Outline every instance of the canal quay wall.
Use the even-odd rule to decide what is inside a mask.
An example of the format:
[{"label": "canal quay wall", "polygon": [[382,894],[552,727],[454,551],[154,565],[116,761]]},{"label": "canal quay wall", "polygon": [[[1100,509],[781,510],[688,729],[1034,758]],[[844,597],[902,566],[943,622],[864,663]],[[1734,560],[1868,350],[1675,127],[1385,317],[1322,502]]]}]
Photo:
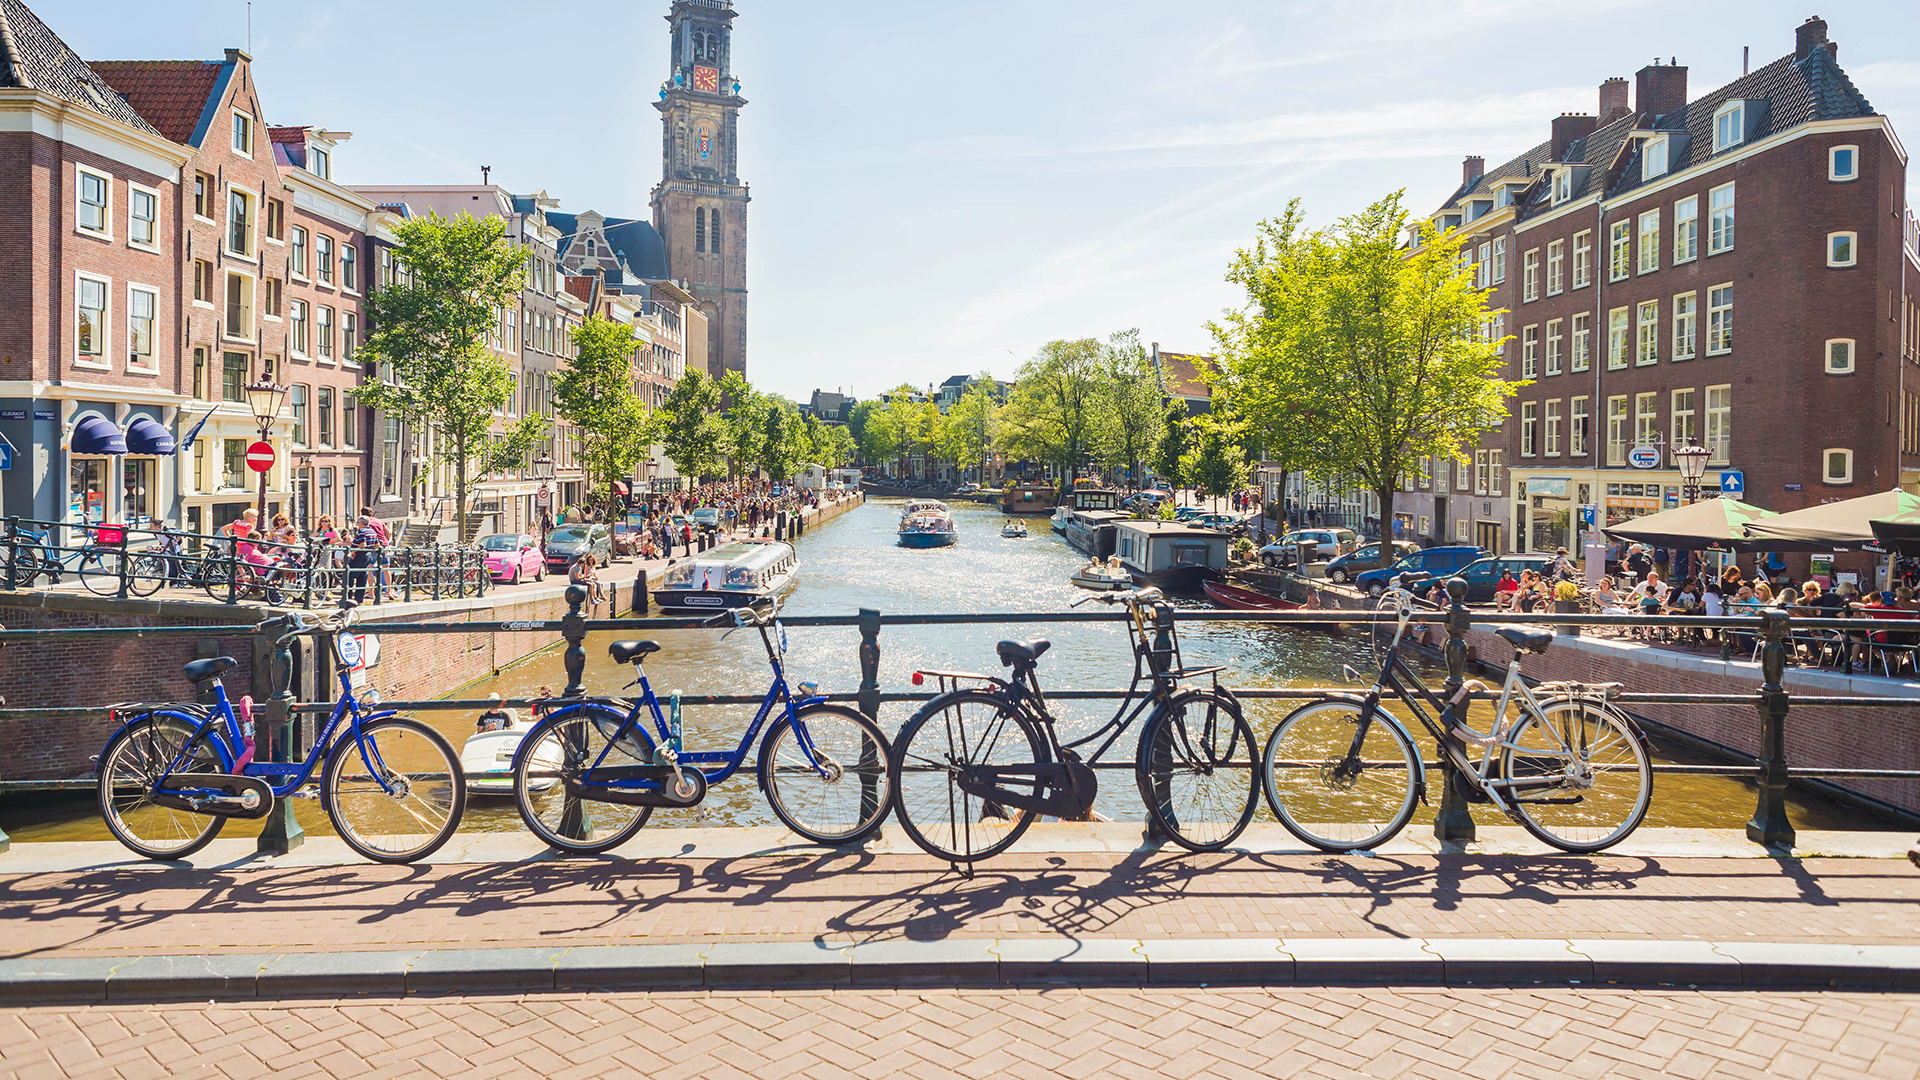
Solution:
[{"label": "canal quay wall", "polygon": [[[210,634],[206,637],[116,638],[36,644],[30,638],[0,645],[0,703],[10,707],[92,709],[113,702],[191,700],[192,689],[180,672],[193,659],[225,655],[239,661],[222,679],[230,695],[263,699],[271,692],[268,661],[254,637]],[[492,591],[483,597],[386,603],[358,608],[355,627],[377,639],[378,659],[369,676],[385,698],[419,701],[438,696],[560,644],[553,631],[516,631],[379,636],[382,622],[539,622],[557,620],[567,613],[565,581],[550,584]],[[211,628],[258,624],[283,610],[260,605],[149,599],[120,600],[67,591],[0,591],[0,626],[10,630],[200,626]],[[12,751],[0,759],[0,780],[53,780],[85,777],[114,727],[104,714],[6,721]],[[615,607],[592,613],[595,617],[619,617],[633,612],[638,565],[629,562],[604,572]],[[861,503],[858,495],[805,514],[802,534]],[[315,687],[309,673],[293,690],[301,700],[332,700],[332,684]],[[664,561],[647,564],[656,580]]]}]

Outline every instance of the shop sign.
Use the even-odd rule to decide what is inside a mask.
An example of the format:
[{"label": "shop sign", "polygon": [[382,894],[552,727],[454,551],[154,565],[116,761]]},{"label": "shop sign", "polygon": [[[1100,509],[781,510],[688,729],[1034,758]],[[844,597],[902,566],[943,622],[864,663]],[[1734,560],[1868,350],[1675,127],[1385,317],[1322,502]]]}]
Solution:
[{"label": "shop sign", "polygon": [[1562,497],[1567,496],[1568,478],[1544,478],[1536,477],[1527,480],[1526,494]]},{"label": "shop sign", "polygon": [[1649,469],[1657,467],[1660,462],[1660,453],[1658,448],[1650,446],[1636,446],[1629,452],[1628,461],[1633,467],[1641,469]]}]

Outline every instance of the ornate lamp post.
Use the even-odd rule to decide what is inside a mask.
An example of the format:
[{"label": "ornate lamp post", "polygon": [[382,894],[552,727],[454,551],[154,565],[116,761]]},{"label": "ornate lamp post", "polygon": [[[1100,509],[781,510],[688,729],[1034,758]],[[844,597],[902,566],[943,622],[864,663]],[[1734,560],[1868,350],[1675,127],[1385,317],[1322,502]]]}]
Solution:
[{"label": "ornate lamp post", "polygon": [[1691,504],[1699,499],[1701,483],[1711,451],[1693,442],[1688,443],[1673,450],[1672,455],[1682,475],[1685,504]]},{"label": "ornate lamp post", "polygon": [[[260,441],[267,443],[271,429],[287,393],[287,388],[273,382],[264,372],[260,379],[246,388],[247,400],[260,428]],[[260,527],[264,530],[268,524],[266,500],[268,487],[268,471],[261,471],[259,475],[257,509]]]}]

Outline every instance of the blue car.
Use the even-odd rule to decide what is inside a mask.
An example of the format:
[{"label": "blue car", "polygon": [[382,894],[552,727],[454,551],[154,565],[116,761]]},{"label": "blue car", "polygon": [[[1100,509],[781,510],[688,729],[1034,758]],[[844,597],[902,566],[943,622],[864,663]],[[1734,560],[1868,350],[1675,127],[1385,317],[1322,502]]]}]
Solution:
[{"label": "blue car", "polygon": [[1489,552],[1482,548],[1473,546],[1448,546],[1425,549],[1406,556],[1389,566],[1361,573],[1355,579],[1356,584],[1369,596],[1377,598],[1383,594],[1396,576],[1447,577],[1488,556]]}]

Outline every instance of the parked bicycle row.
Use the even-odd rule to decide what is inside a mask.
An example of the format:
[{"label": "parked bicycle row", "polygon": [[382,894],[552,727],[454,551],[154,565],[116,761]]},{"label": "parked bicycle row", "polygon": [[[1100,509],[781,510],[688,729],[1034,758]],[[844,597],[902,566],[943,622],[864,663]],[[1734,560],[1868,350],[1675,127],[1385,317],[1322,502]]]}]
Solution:
[{"label": "parked bicycle row", "polygon": [[[607,651],[635,674],[617,699],[563,698],[545,706],[504,767],[520,815],[532,833],[558,851],[603,852],[629,840],[658,808],[691,808],[748,764],[778,819],[815,844],[850,844],[873,834],[889,812],[924,851],[960,866],[1008,850],[1038,816],[1086,819],[1095,805],[1102,759],[1132,731],[1134,779],[1152,829],[1192,852],[1222,850],[1247,828],[1263,795],[1275,818],[1305,843],[1334,852],[1378,847],[1403,829],[1427,791],[1427,766],[1391,701],[1405,706],[1437,744],[1463,797],[1492,805],[1553,847],[1595,852],[1625,839],[1644,817],[1651,797],[1651,765],[1644,737],[1612,701],[1617,685],[1525,684],[1518,656],[1547,648],[1552,632],[1509,627],[1496,631],[1514,647],[1491,725],[1472,726],[1467,688],[1442,699],[1403,658],[1413,599],[1397,588],[1383,598],[1372,689],[1308,699],[1279,721],[1261,747],[1218,667],[1185,667],[1171,605],[1154,588],[1083,597],[1125,608],[1133,645],[1133,680],[1112,717],[1085,737],[1063,739],[1038,677],[1048,640],[1002,640],[995,651],[1006,675],[940,669],[915,672],[941,689],[889,738],[868,714],[827,700],[813,681],[789,682],[786,630],[770,605],[725,612],[709,622],[760,634],[772,679],[738,745],[724,751],[686,752],[677,706],[665,709],[644,672],[655,641],[616,640]],[[401,863],[430,855],[459,827],[469,778],[448,740],[431,728],[357,697],[347,674],[361,659],[351,603],[325,616],[299,612],[269,622],[282,646],[301,635],[318,635],[338,662],[340,694],[302,761],[256,762],[250,702],[230,700],[218,680],[236,661],[215,657],[186,665],[189,681],[212,684],[211,704],[145,704],[116,707],[125,718],[100,757],[97,793],[110,830],[128,847],[151,858],[183,858],[213,840],[228,817],[263,818],[286,797],[318,797],[342,839],[368,859]]]}]

